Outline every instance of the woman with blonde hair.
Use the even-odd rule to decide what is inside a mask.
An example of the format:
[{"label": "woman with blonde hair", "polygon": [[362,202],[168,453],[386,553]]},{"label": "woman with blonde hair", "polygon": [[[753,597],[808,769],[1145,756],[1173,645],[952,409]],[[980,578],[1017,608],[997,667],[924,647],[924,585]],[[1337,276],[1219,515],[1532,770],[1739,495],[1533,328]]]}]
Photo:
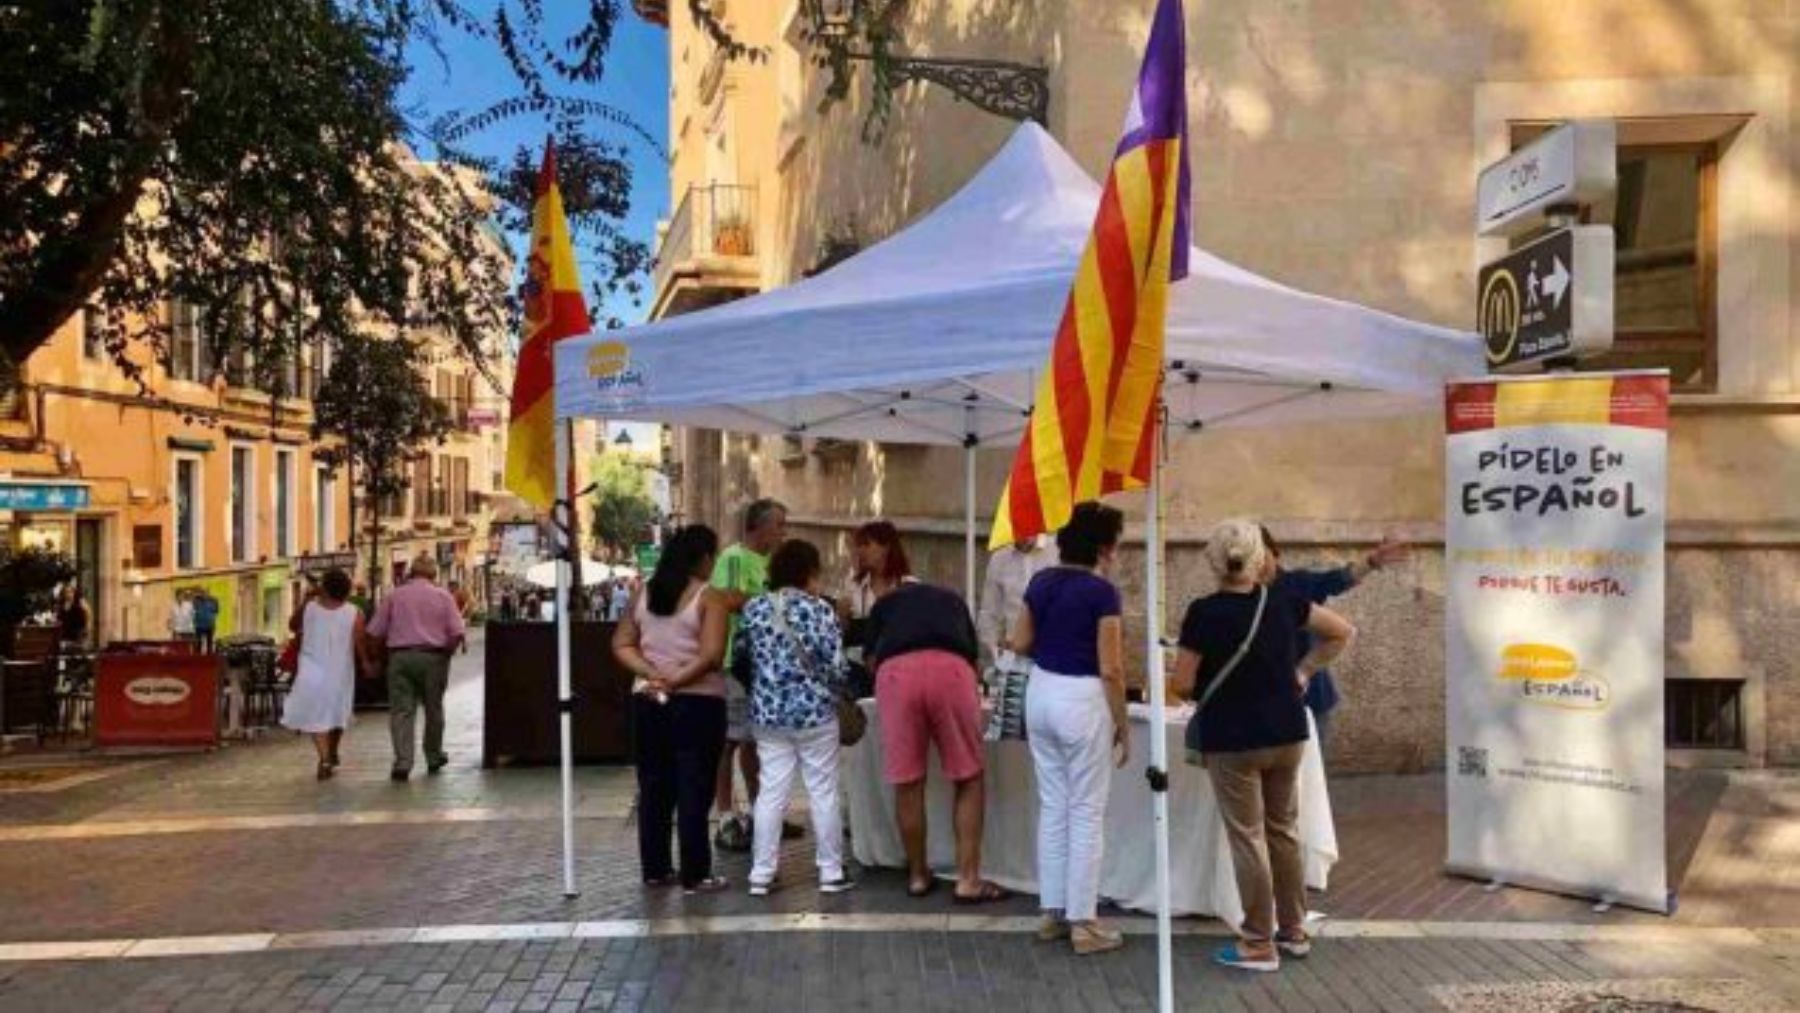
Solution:
[{"label": "woman with blonde hair", "polygon": [[[1219,591],[1191,603],[1182,624],[1173,689],[1196,699],[1197,710],[1187,729],[1187,747],[1207,768],[1231,846],[1233,865],[1245,914],[1237,943],[1218,952],[1216,961],[1225,966],[1257,971],[1277,971],[1281,953],[1300,959],[1311,951],[1305,928],[1305,891],[1302,848],[1298,830],[1298,773],[1309,731],[1304,699],[1306,681],[1343,651],[1355,634],[1350,624],[1334,612],[1266,585],[1275,568],[1257,523],[1236,518],[1222,523],[1210,535],[1205,556],[1219,580]],[[1313,646],[1304,658],[1296,657],[1297,634],[1303,629],[1311,634]]]}]

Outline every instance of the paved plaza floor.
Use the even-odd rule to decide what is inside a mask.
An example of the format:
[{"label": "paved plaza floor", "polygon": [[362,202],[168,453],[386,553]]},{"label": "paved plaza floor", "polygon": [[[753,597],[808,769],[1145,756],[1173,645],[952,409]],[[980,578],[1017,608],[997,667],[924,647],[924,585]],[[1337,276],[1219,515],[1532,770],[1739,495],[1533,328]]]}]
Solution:
[{"label": "paved plaza floor", "polygon": [[[0,1010],[323,1009],[560,1010],[1153,1009],[1156,964],[1148,919],[1119,914],[1133,937],[1124,952],[1085,960],[1031,941],[1029,897],[971,913],[938,896],[911,900],[898,873],[866,869],[859,891],[825,898],[799,881],[762,901],[734,891],[695,899],[638,885],[628,768],[578,770],[579,898],[561,897],[554,769],[479,770],[480,648],[456,661],[449,708],[451,765],[442,775],[390,783],[385,715],[363,714],[347,738],[339,778],[315,783],[309,744],[282,733],[199,757],[117,759],[54,751],[0,760]],[[1440,776],[1341,778],[1332,784],[1342,859],[1313,906],[1331,915],[1316,955],[1267,977],[1223,973],[1206,962],[1227,931],[1211,919],[1182,919],[1175,947],[1183,1008],[1249,1010],[1800,1010],[1800,777],[1709,773],[1671,776],[1670,854],[1681,907],[1672,918],[1622,910],[1598,914],[1584,901],[1444,877],[1442,783]],[[810,843],[789,844],[783,867],[794,872],[810,864]],[[722,872],[741,885],[746,869],[742,856],[723,856]]]}]

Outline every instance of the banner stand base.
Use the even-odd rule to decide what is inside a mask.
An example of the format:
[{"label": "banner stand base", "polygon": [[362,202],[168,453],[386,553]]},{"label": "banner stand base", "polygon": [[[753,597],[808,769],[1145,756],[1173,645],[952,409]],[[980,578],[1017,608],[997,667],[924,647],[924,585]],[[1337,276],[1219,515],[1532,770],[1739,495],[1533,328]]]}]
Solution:
[{"label": "banner stand base", "polygon": [[1667,916],[1673,915],[1675,910],[1674,891],[1669,891],[1660,901],[1622,896],[1590,887],[1538,877],[1513,875],[1497,876],[1490,870],[1447,864],[1443,867],[1445,874],[1484,882],[1483,891],[1489,893],[1513,887],[1566,896],[1592,902],[1594,913],[1610,913],[1615,907],[1627,907]]}]

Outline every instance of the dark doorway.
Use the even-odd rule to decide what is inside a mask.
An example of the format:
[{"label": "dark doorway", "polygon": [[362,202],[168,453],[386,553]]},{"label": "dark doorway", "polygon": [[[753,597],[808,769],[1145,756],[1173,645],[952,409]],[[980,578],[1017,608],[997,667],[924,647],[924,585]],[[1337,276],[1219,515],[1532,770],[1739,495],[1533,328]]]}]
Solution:
[{"label": "dark doorway", "polygon": [[101,576],[103,541],[102,537],[103,521],[96,519],[77,519],[75,532],[76,582],[87,604],[89,618],[87,635],[90,647],[102,634],[101,626],[109,605],[103,598]]}]

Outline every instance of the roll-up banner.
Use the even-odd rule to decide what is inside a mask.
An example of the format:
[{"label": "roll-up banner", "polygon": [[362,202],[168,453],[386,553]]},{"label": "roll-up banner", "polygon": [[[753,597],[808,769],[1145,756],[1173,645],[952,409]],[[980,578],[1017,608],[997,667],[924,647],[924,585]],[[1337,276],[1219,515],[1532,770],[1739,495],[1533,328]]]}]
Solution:
[{"label": "roll-up banner", "polygon": [[1664,613],[1668,376],[1663,370],[1493,378],[1447,385],[1446,626],[1448,869],[1452,873],[1600,899],[1667,913],[1673,905],[1666,878],[1664,783]]}]

